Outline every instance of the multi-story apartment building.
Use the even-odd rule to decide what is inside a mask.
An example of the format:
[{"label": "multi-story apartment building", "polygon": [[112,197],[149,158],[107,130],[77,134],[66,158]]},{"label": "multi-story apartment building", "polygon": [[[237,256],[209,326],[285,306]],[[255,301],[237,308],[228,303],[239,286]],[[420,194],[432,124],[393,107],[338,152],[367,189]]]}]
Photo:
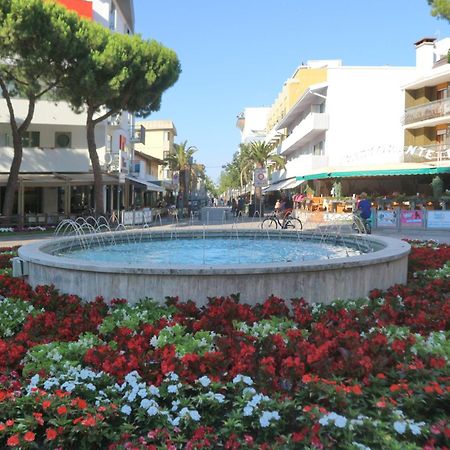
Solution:
[{"label": "multi-story apartment building", "polygon": [[437,42],[435,38],[424,38],[416,43],[416,65],[418,73],[416,78],[405,86],[405,112],[403,120],[405,135],[405,160],[409,162],[418,163],[425,167],[429,167],[430,173],[440,174],[444,177],[448,177],[450,172],[450,100],[449,96],[450,76],[450,65],[448,59],[448,51],[450,47],[450,37]]},{"label": "multi-story apartment building", "polygon": [[450,80],[450,65],[448,61],[450,37],[439,41],[432,39],[423,39],[416,43],[416,67],[369,67],[345,66],[338,60],[309,61],[297,68],[292,77],[285,82],[281,91],[271,108],[267,124],[265,141],[273,144],[277,153],[285,156],[287,163],[285,169],[272,174],[271,184],[266,192],[310,185],[317,195],[329,195],[334,182],[340,181],[343,195],[350,195],[364,190],[385,195],[394,192],[430,194],[430,182],[437,174],[444,178],[445,186],[450,186],[450,155],[449,144],[450,106],[448,91]]},{"label": "multi-story apartment building", "polygon": [[[403,162],[403,131],[401,125],[401,118],[404,111],[404,97],[402,86],[414,77],[415,67],[371,67],[343,66],[340,60],[330,61],[311,61],[299,67],[292,78],[285,85],[281,94],[273,105],[267,140],[277,144],[277,152],[286,157],[286,169],[273,175],[271,190],[291,188],[308,181],[318,195],[329,195],[333,182],[337,179],[341,180],[343,193],[348,195],[364,189],[371,191],[395,190],[396,184],[391,176],[387,181],[384,172],[391,169],[401,175],[402,169],[399,164]],[[296,84],[298,88],[295,93],[296,100],[283,93],[288,85]],[[286,109],[280,108],[279,104],[287,104]]]},{"label": "multi-story apartment building", "polygon": [[[93,179],[88,152],[85,128],[86,119],[85,114],[75,114],[66,103],[42,100],[37,103],[33,119],[24,138],[24,152],[20,173],[18,198],[16,212],[23,217],[30,213],[29,219],[43,223],[50,217],[56,221],[60,215],[78,214],[94,206]],[[132,185],[144,186],[129,177],[129,168],[132,152],[133,118],[131,114],[123,112],[96,126],[96,141],[99,158],[104,170],[103,180],[105,192],[105,206],[108,211],[132,203]],[[124,33],[134,33],[134,13],[132,0],[57,0],[69,9],[74,10],[81,16],[98,22],[115,32]],[[13,153],[11,134],[9,126],[9,115],[4,100],[0,98],[0,207],[11,164]],[[13,100],[16,117],[26,116],[27,100],[18,98]]]},{"label": "multi-story apartment building", "polygon": [[166,191],[166,196],[171,197],[174,191],[177,187],[173,182],[173,175],[163,160],[174,151],[174,140],[177,133],[174,123],[170,120],[152,120],[150,121],[140,121],[136,123],[135,131],[140,134],[144,134],[145,138],[142,139],[134,145],[134,157],[131,169],[131,176],[139,181],[144,181],[151,184],[150,188],[147,188],[144,204],[146,206],[153,206],[157,198],[157,192],[162,192]]}]

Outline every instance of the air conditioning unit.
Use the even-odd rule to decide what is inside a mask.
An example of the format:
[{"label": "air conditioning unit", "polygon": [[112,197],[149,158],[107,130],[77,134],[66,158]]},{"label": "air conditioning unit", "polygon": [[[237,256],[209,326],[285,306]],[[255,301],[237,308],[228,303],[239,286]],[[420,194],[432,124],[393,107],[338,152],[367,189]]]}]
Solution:
[{"label": "air conditioning unit", "polygon": [[58,148],[70,148],[71,146],[71,133],[69,132],[56,132],[55,135],[55,147]]}]

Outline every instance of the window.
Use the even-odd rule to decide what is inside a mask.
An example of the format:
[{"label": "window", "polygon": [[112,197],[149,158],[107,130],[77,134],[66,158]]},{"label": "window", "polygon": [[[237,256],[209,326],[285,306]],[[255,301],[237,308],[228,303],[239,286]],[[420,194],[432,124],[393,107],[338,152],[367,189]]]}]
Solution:
[{"label": "window", "polygon": [[69,132],[56,132],[55,135],[55,147],[58,148],[70,148],[71,146],[71,133]]},{"label": "window", "polygon": [[10,142],[9,134],[7,133],[1,133],[0,136],[0,146],[3,146],[8,147]]},{"label": "window", "polygon": [[23,133],[22,141],[23,147],[39,147],[40,145],[40,132],[36,131],[27,131]]},{"label": "window", "polygon": [[441,100],[447,98],[448,96],[448,88],[440,88],[442,89],[438,89],[436,94],[437,100]]},{"label": "window", "polygon": [[314,145],[313,150],[313,155],[318,156],[323,155],[324,153],[324,141],[320,141],[320,142]]},{"label": "window", "polygon": [[112,1],[111,4],[109,21],[109,27],[111,30],[115,30],[116,28],[116,16],[117,12],[115,4]]}]

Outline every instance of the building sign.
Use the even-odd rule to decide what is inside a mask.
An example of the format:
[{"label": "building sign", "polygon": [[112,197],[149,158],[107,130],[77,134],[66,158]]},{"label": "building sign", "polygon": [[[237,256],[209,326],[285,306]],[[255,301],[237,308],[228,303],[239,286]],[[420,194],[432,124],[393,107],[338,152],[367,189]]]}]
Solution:
[{"label": "building sign", "polygon": [[256,187],[263,187],[268,185],[268,173],[266,168],[259,168],[254,170],[254,177],[253,179],[255,188]]},{"label": "building sign", "polygon": [[360,165],[362,161],[375,164],[379,164],[380,160],[380,155],[385,163],[397,163],[402,161],[403,146],[399,146],[391,144],[384,144],[386,145],[381,145],[363,148],[343,155],[342,160],[346,165]]},{"label": "building sign", "polygon": [[172,179],[172,183],[173,185],[178,187],[179,185],[179,173],[180,172],[176,171],[174,173],[173,171]]},{"label": "building sign", "polygon": [[377,212],[377,227],[379,227],[392,228],[397,226],[397,215],[396,211],[389,210],[383,211],[384,210],[380,210],[378,211]]},{"label": "building sign", "polygon": [[450,211],[428,211],[427,218],[427,228],[443,228],[450,229]]},{"label": "building sign", "polygon": [[421,210],[400,210],[400,220],[401,226],[410,227],[423,227],[424,223],[424,212]]},{"label": "building sign", "polygon": [[404,162],[420,162],[435,161],[450,160],[450,149],[448,144],[436,144],[438,145],[422,146],[409,146],[405,147],[404,152]]}]

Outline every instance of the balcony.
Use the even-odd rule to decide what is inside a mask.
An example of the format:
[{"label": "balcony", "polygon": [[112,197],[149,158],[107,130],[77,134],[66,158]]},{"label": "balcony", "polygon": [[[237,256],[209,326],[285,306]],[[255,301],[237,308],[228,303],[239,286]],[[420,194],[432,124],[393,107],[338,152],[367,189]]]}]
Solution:
[{"label": "balcony", "polygon": [[[406,109],[403,119],[403,125],[409,125],[420,122],[422,126],[427,125],[432,126],[440,123],[443,118],[450,115],[450,98],[443,99],[431,102],[421,105]],[[424,121],[430,121],[426,124],[423,124]]]},{"label": "balcony", "polygon": [[292,132],[281,144],[281,154],[287,154],[300,148],[303,147],[311,141],[315,139],[329,128],[329,116],[325,113],[311,113],[295,127]]}]

